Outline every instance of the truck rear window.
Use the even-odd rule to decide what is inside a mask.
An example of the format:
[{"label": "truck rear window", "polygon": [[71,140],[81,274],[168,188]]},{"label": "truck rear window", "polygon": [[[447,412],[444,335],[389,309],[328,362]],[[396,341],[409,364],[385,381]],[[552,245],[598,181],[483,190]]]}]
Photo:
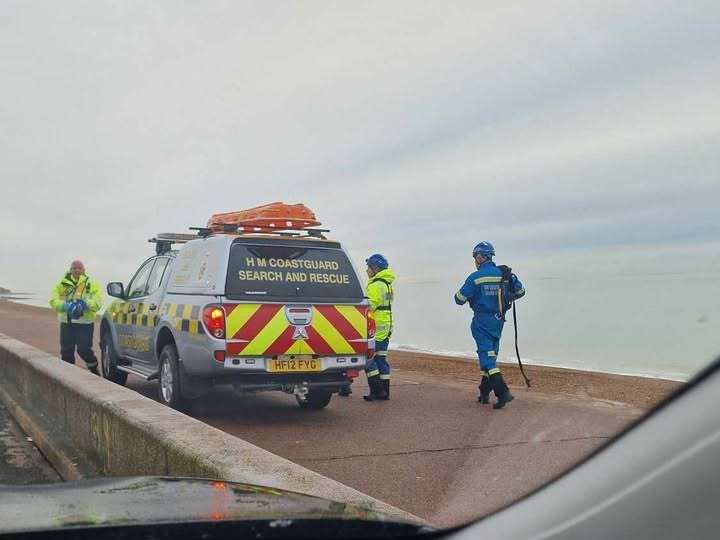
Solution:
[{"label": "truck rear window", "polygon": [[264,301],[290,301],[313,302],[358,301],[362,299],[364,294],[352,265],[343,251],[336,248],[310,247],[306,245],[270,245],[243,243],[236,243],[231,246],[226,285],[226,294],[229,299]]}]

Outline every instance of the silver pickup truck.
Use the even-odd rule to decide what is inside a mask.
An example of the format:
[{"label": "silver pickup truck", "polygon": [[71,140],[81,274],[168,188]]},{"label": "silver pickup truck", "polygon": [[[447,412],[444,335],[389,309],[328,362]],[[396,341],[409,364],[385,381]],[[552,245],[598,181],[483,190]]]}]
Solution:
[{"label": "silver pickup truck", "polygon": [[351,384],[374,352],[374,323],[354,266],[339,243],[318,235],[230,234],[205,232],[198,235],[157,235],[156,255],[143,262],[126,287],[118,281],[108,284],[107,293],[115,299],[104,314],[101,324],[101,365],[103,377],[123,385],[130,373],[147,380],[159,380],[159,400],[172,407],[179,408],[185,401],[206,394],[214,385],[231,384],[239,392],[273,390],[294,394],[301,408],[320,409],[329,404],[332,394]]}]

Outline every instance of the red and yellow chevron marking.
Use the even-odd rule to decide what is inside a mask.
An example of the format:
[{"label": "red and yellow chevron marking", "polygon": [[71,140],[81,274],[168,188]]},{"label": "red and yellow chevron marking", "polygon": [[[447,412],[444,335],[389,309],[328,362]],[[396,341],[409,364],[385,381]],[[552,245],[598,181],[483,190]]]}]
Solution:
[{"label": "red and yellow chevron marking", "polygon": [[307,339],[293,339],[295,328],[285,317],[285,305],[255,304],[224,304],[226,315],[227,353],[231,355],[262,356],[272,356],[282,354],[307,354],[328,355],[365,354],[367,350],[367,306],[339,305],[312,305],[312,323],[305,327]]}]

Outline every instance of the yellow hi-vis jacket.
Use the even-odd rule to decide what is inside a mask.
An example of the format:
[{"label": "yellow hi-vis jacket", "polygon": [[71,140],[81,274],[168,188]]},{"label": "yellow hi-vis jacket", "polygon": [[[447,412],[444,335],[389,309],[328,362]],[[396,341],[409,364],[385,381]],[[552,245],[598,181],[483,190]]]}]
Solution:
[{"label": "yellow hi-vis jacket", "polygon": [[69,272],[54,286],[49,304],[53,310],[57,313],[59,321],[63,323],[69,322],[67,313],[61,310],[65,301],[70,302],[81,299],[85,301],[87,306],[82,317],[71,321],[76,324],[93,324],[96,313],[102,306],[102,294],[98,283],[83,274],[75,281]]},{"label": "yellow hi-vis jacket", "polygon": [[371,311],[376,323],[376,341],[382,341],[388,338],[392,332],[393,327],[391,306],[394,296],[392,284],[396,277],[394,273],[391,269],[387,268],[380,271],[369,280],[367,287],[367,298],[368,296]]}]

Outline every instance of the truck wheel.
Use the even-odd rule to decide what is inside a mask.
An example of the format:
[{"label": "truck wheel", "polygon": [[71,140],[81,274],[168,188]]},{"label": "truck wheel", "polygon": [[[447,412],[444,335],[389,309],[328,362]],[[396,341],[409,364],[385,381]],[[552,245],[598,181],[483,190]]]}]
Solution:
[{"label": "truck wheel", "polygon": [[180,388],[180,376],[178,359],[178,355],[174,345],[169,344],[164,346],[159,357],[159,401],[164,404],[177,410],[181,410],[184,404]]},{"label": "truck wheel", "polygon": [[123,386],[126,384],[128,373],[117,369],[118,359],[118,355],[114,347],[111,334],[109,330],[105,329],[102,334],[101,341],[101,352],[100,365],[102,377],[115,383]]},{"label": "truck wheel", "polygon": [[296,395],[299,406],[303,409],[314,410],[320,410],[326,407],[330,402],[332,397],[332,393],[326,391],[312,390],[302,398]]}]

